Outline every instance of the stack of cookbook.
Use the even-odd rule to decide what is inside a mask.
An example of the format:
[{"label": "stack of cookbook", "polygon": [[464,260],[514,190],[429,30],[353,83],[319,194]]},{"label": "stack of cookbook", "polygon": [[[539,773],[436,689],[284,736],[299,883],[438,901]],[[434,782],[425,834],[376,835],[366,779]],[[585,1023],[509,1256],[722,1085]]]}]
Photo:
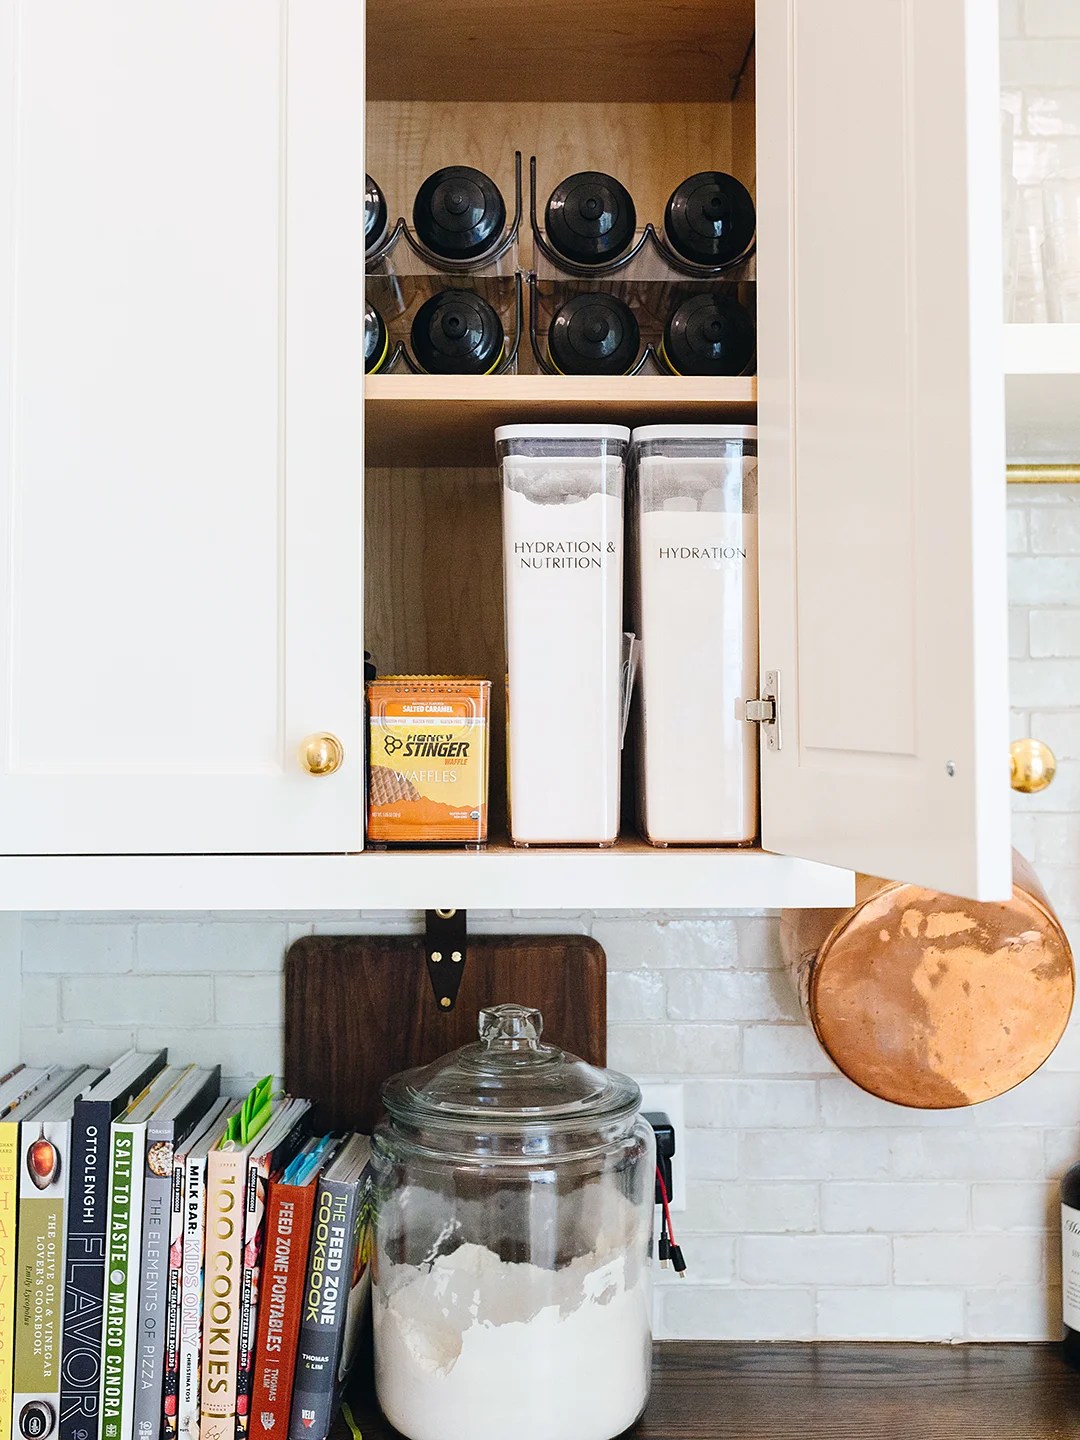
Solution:
[{"label": "stack of cookbook", "polygon": [[123,1054],[109,1068],[19,1067],[0,1079],[0,1440],[232,1440],[270,1436],[325,1440],[353,1357],[370,1281],[369,1141],[359,1134],[312,1134],[309,1101],[275,1094],[267,1077],[241,1102],[220,1097],[220,1070],[170,1064],[165,1052]]}]

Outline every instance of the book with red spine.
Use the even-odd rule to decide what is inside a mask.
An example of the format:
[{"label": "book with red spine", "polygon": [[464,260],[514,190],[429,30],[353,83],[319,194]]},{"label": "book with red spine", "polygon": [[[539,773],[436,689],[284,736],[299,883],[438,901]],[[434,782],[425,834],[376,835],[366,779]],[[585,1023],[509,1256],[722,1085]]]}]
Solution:
[{"label": "book with red spine", "polygon": [[263,1259],[267,1234],[266,1218],[271,1180],[280,1178],[304,1146],[308,1138],[306,1115],[311,1103],[305,1100],[292,1100],[293,1122],[291,1128],[283,1128],[272,1149],[256,1149],[249,1160],[245,1198],[245,1220],[241,1288],[240,1323],[237,1365],[236,1440],[244,1440],[249,1427]]},{"label": "book with red spine", "polygon": [[259,1304],[249,1430],[252,1436],[285,1435],[289,1422],[310,1240],[319,1176],[340,1145],[340,1138],[328,1135],[310,1141],[279,1178],[271,1182],[267,1207],[262,1300]]}]

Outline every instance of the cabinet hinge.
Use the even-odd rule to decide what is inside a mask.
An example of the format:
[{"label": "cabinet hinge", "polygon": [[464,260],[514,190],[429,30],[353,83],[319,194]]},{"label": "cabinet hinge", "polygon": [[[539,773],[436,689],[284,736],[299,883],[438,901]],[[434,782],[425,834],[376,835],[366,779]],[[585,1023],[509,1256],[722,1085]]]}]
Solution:
[{"label": "cabinet hinge", "polygon": [[780,677],[778,671],[766,671],[764,677],[760,698],[745,701],[745,719],[750,722],[759,723],[769,748],[777,752],[781,747],[780,705],[779,684]]}]

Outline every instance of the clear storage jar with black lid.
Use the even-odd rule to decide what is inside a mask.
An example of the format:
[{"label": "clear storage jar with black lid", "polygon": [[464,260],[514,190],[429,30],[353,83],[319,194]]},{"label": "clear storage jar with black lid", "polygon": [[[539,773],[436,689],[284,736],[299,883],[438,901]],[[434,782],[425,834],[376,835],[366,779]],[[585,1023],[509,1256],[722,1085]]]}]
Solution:
[{"label": "clear storage jar with black lid", "polygon": [[648,1398],[651,1364],[651,1261],[655,1149],[651,1127],[640,1117],[640,1090],[630,1078],[589,1065],[541,1039],[542,1017],[525,1006],[501,1005],[480,1013],[480,1040],[430,1066],[393,1077],[382,1091],[388,1115],[377,1129],[372,1143],[376,1214],[373,1283],[376,1386],[383,1413],[408,1440],[615,1440],[638,1419]]}]

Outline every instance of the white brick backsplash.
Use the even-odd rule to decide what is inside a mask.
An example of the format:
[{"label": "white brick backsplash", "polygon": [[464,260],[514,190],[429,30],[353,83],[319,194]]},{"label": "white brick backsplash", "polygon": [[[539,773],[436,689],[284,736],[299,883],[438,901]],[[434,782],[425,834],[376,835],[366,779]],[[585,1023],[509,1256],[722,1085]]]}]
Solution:
[{"label": "white brick backsplash", "polygon": [[[1042,863],[1039,867],[1039,876],[1052,903],[1063,921],[1074,920],[1080,917],[1080,865],[1053,865]],[[1080,762],[1067,762],[1079,770]]]},{"label": "white brick backsplash", "polygon": [[739,966],[743,969],[778,969],[784,964],[779,941],[779,919],[774,917],[748,917],[737,922],[737,949]]},{"label": "white brick backsplash", "polygon": [[794,1337],[810,1338],[815,1332],[814,1295],[810,1289],[759,1290],[726,1288],[681,1284],[663,1287],[660,1304],[660,1339],[702,1339],[779,1340]]},{"label": "white brick backsplash", "polygon": [[211,980],[207,977],[177,976],[126,976],[115,978],[73,976],[62,981],[61,1014],[64,1023],[92,1023],[106,1025],[136,1025],[148,1019],[167,1020],[176,1036],[183,1035],[187,1027],[204,1025],[211,1018]]},{"label": "white brick backsplash", "polygon": [[920,1128],[956,1128],[970,1123],[970,1113],[963,1110],[948,1110],[926,1111],[892,1104],[862,1090],[844,1076],[837,1076],[820,1082],[821,1118],[826,1125]]},{"label": "white brick backsplash", "polygon": [[741,1129],[789,1128],[815,1125],[817,1120],[817,1090],[813,1080],[758,1080],[693,1083],[685,1088],[686,1122],[693,1126]]},{"label": "white brick backsplash", "polygon": [[1007,548],[1010,555],[1027,553],[1029,529],[1027,510],[1018,506],[1010,505],[1007,510]]},{"label": "white brick backsplash", "polygon": [[135,927],[131,924],[83,923],[76,926],[71,921],[28,919],[22,925],[22,964],[24,973],[52,973],[67,974],[75,970],[83,974],[123,974],[133,967]]},{"label": "white brick backsplash", "polygon": [[893,1132],[892,1157],[896,1175],[902,1178],[974,1181],[1029,1180],[1040,1173],[1042,1165],[1042,1137],[1037,1129],[1000,1129],[993,1132],[971,1128],[920,1132],[916,1131]]},{"label": "white brick backsplash", "polygon": [[[1015,810],[1049,813],[1080,810],[1080,761],[1059,758],[1055,779],[1048,789],[1038,794],[1030,795],[1013,792],[1013,802]],[[1031,662],[1038,663],[1073,664],[1072,660],[1052,662]]]},{"label": "white brick backsplash", "polygon": [[27,1016],[32,1018],[34,1024],[40,1026],[54,1026],[60,1021],[60,980],[58,976],[50,975],[25,975],[22,980],[21,1003]]},{"label": "white brick backsplash", "polygon": [[138,926],[136,938],[136,964],[140,971],[187,973],[191,972],[251,970],[279,971],[288,941],[288,928],[285,922],[233,922],[214,924],[180,921],[168,923],[143,923]]},{"label": "white brick backsplash", "polygon": [[267,1073],[279,1078],[283,1070],[282,1035],[278,1027],[203,1026],[195,1030],[182,1032],[170,1026],[142,1026],[136,1032],[139,1048],[151,1049],[166,1045],[170,1048],[170,1059],[178,1063],[193,1063],[205,1066],[221,1065],[223,1076],[259,1078]]},{"label": "white brick backsplash", "polygon": [[737,964],[737,931],[734,919],[717,920],[596,920],[592,927],[593,938],[599,941],[608,956],[608,965],[617,971],[631,971],[635,969],[728,969]]},{"label": "white brick backsplash", "polygon": [[591,928],[592,933],[606,951],[609,967],[614,970],[691,968],[696,967],[723,968],[735,966],[737,956],[737,933],[735,920],[726,918],[706,921],[682,920],[596,920]]},{"label": "white brick backsplash", "polygon": [[1019,1124],[1055,1126],[1080,1125],[1080,1086],[1071,1074],[1043,1069],[1022,1084],[1003,1095],[974,1107],[973,1120],[977,1126],[1015,1125]]},{"label": "white brick backsplash", "polygon": [[780,1025],[752,1025],[745,1030],[743,1040],[743,1068],[745,1073],[757,1075],[834,1075],[837,1069],[822,1048],[809,1025],[804,1021]]},{"label": "white brick backsplash", "polygon": [[1019,659],[1026,658],[1029,654],[1029,610],[1014,608],[1009,608],[1008,619],[1009,653],[1010,659]]},{"label": "white brick backsplash", "polygon": [[1043,1235],[1014,1233],[990,1235],[935,1235],[897,1236],[893,1242],[893,1279],[899,1285],[970,1285],[976,1280],[982,1285],[1015,1284],[1036,1284],[1046,1277],[1047,1240]]},{"label": "white brick backsplash", "polygon": [[1012,557],[1009,562],[1009,601],[1014,606],[1051,606],[1080,604],[1080,568],[1073,557],[1054,557],[1041,555],[1029,557]]},{"label": "white brick backsplash", "polygon": [[1074,658],[1080,655],[1080,610],[1062,608],[1058,609],[1030,611],[1030,653],[1033,658],[1057,657]]},{"label": "white brick backsplash", "polygon": [[22,1030],[22,1060],[26,1065],[41,1066],[60,1062],[76,1064],[108,1065],[134,1044],[135,1028],[91,1025],[42,1026],[24,1023]]},{"label": "white brick backsplash", "polygon": [[736,1271],[736,1243],[733,1237],[721,1235],[687,1235],[686,1241],[682,1239],[687,1228],[680,1224],[677,1231],[689,1269],[681,1280],[673,1269],[664,1269],[658,1264],[653,1273],[658,1286],[676,1285],[685,1287],[690,1276],[694,1285],[727,1284],[734,1280]]},{"label": "white brick backsplash", "polygon": [[1080,90],[1051,90],[1030,93],[1023,107],[1023,123],[1027,134],[1034,136],[1056,137],[1080,134]]},{"label": "white brick backsplash", "polygon": [[739,1276],[750,1284],[786,1284],[873,1285],[886,1283],[889,1278],[891,1252],[889,1240],[882,1236],[834,1236],[830,1235],[774,1236],[746,1235],[739,1241]]},{"label": "white brick backsplash", "polygon": [[1029,542],[1032,553],[1036,555],[1061,556],[1080,556],[1080,507],[1055,507],[1034,508],[1030,513],[1029,530]]},{"label": "white brick backsplash", "polygon": [[1075,1129],[1049,1129],[1042,1133],[1042,1140],[1044,1151],[1044,1174],[1056,1184],[1071,1167],[1080,1161],[1080,1138]]},{"label": "white brick backsplash", "polygon": [[1014,812],[1011,823],[1013,845],[1029,860],[1037,859],[1037,836],[1040,817],[1030,812]]},{"label": "white brick backsplash", "polygon": [[1058,865],[1080,864],[1080,814],[1047,814],[1035,817],[1036,859],[1043,864]]},{"label": "white brick backsplash", "polygon": [[960,1289],[902,1289],[878,1287],[819,1289],[817,1297],[817,1336],[824,1340],[896,1340],[951,1341],[964,1335],[964,1292]]},{"label": "white brick backsplash", "polygon": [[1061,1336],[1062,1316],[1061,1287],[1050,1285],[1000,1287],[968,1290],[966,1298],[965,1337],[975,1340],[1059,1341]]},{"label": "white brick backsplash", "polygon": [[[1046,707],[1067,706],[1080,691],[1080,661],[1072,660],[1028,659],[1010,661],[1010,702],[1017,708],[1035,710]],[[1080,563],[1073,562],[1079,574]]]},{"label": "white brick backsplash", "polygon": [[[1080,9],[1075,0],[1023,0],[1023,17],[1024,33],[1030,37],[1080,37]],[[1071,83],[1076,83],[1075,72]]]},{"label": "white brick backsplash", "polygon": [[284,987],[282,974],[276,972],[268,975],[217,975],[213,982],[214,1004],[213,1013],[217,1024],[243,1026],[284,1026]]},{"label": "white brick backsplash", "polygon": [[779,1183],[715,1184],[691,1183],[688,1189],[687,1213],[682,1228],[688,1231],[731,1232],[736,1234],[810,1232],[817,1230],[819,1214],[817,1185],[780,1182]]},{"label": "white brick backsplash", "polygon": [[608,977],[607,999],[609,1020],[614,1023],[625,1021],[648,1021],[662,1022],[666,1012],[665,973],[655,970],[613,971]]},{"label": "white brick backsplash", "polygon": [[738,1137],[733,1131],[689,1129],[687,1135],[676,1141],[684,1148],[686,1158],[687,1174],[690,1179],[710,1180],[735,1179],[738,1174]]},{"label": "white brick backsplash", "polygon": [[969,1188],[965,1185],[953,1183],[864,1183],[849,1184],[833,1182],[822,1186],[821,1203],[822,1229],[828,1232],[892,1234],[908,1231],[931,1232],[965,1232],[970,1226]]},{"label": "white brick backsplash", "polygon": [[608,1060],[613,1067],[637,1076],[655,1078],[693,1073],[720,1075],[738,1073],[740,1033],[736,1026],[701,1024],[660,1024],[634,1023],[610,1025],[608,1039]]},{"label": "white brick backsplash", "polygon": [[1058,1187],[1054,1182],[1015,1184],[981,1183],[974,1186],[972,1192],[972,1216],[974,1228],[980,1231],[995,1232],[1019,1230],[1044,1231],[1054,1228],[1058,1221],[1060,1198]]},{"label": "white brick backsplash", "polygon": [[[1064,711],[1035,711],[1031,716],[1031,734],[1049,745],[1059,760],[1080,759],[1080,708]],[[1058,793],[1052,785],[1047,798],[1054,799]],[[1052,808],[1061,809],[1068,807],[1058,805]]]},{"label": "white brick backsplash", "polygon": [[893,1174],[892,1154],[893,1138],[888,1132],[867,1130],[858,1131],[807,1132],[803,1131],[745,1133],[741,1138],[741,1171],[747,1178],[782,1178],[831,1180],[886,1178]]},{"label": "white brick backsplash", "polygon": [[786,972],[774,971],[749,972],[729,971],[688,971],[669,974],[667,988],[668,1015],[674,1020],[780,1020],[801,1018],[798,1004]]},{"label": "white brick backsplash", "polygon": [[1046,87],[1066,87],[1076,85],[1076,78],[1080,71],[1080,41],[1049,45],[1038,39],[1006,39],[1002,41],[1001,78],[1003,84]]}]

